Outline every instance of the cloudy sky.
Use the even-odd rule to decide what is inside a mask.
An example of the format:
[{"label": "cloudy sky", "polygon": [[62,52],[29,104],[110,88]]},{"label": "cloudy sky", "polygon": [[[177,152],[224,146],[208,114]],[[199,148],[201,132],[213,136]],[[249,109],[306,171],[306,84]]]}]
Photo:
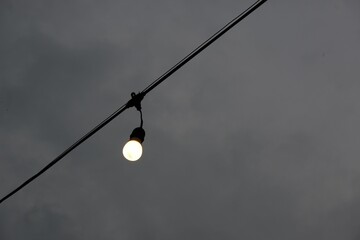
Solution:
[{"label": "cloudy sky", "polygon": [[[360,46],[360,2],[356,0],[269,0],[266,4],[148,95],[143,102],[145,137],[143,158],[135,164],[122,158],[122,148],[133,128],[139,126],[139,116],[135,109],[128,110],[45,174],[0,206],[0,239],[8,240],[77,239],[181,240],[246,239],[250,240],[291,239],[360,240]],[[101,0],[50,1],[0,0],[0,193],[2,197],[44,166],[76,140],[128,100],[132,91],[140,91],[230,20],[252,4],[253,0],[192,1],[184,0]]]}]

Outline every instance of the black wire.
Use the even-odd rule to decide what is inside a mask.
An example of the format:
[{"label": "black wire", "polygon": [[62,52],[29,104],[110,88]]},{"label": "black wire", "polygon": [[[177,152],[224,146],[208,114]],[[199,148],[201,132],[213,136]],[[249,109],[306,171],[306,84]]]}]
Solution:
[{"label": "black wire", "polygon": [[178,62],[178,63],[157,79],[142,91],[142,94],[144,94],[144,96],[162,82],[174,73],[188,62],[202,51],[205,49],[224,34],[246,17],[268,0],[258,0],[248,8],[239,15],[232,20],[217,32],[199,46],[184,58]]},{"label": "black wire", "polygon": [[[259,0],[252,5],[242,13],[227,24],[221,29],[198,47],[189,54],[165,73],[153,82],[141,92],[141,100],[148,93],[171,75],[179,69],[197,55],[220,37],[256,9],[268,0]],[[133,106],[134,102],[130,100],[118,109],[112,114],[103,121],[82,137],[53,160],[38,172],[23,183],[15,189],[9,193],[0,200],[0,204],[30,183],[62,159],[73,150],[89,138],[123,112],[128,108]],[[141,128],[143,124],[142,111],[140,109],[141,123]]]},{"label": "black wire", "polygon": [[82,143],[102,128],[120,114],[127,109],[127,104],[124,104],[112,114],[107,118],[82,137],[53,160],[43,168],[37,173],[31,177],[19,186],[4,197],[0,200],[0,204],[20,190],[38,177],[54,165],[73,150]]},{"label": "black wire", "polygon": [[143,114],[141,108],[139,111],[140,113],[140,117],[141,121],[140,126],[142,129],[143,125]]}]

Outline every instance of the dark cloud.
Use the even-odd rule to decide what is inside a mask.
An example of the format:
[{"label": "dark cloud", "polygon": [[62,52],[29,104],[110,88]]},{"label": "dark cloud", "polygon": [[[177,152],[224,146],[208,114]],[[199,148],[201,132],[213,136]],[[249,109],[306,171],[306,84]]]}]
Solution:
[{"label": "dark cloud", "polygon": [[[143,104],[146,135],[143,158],[137,163],[128,163],[121,157],[121,149],[132,129],[140,123],[138,113],[132,109],[126,112],[36,181],[0,206],[0,239],[273,239],[345,239],[354,240],[359,238],[359,150],[359,71],[360,55],[359,6],[358,1],[268,1],[268,2],[238,26],[148,95]],[[0,1],[0,191],[5,194],[38,170],[87,131],[128,100],[132,91],[140,91],[238,13],[250,5],[253,1],[111,1],[6,1]]]},{"label": "dark cloud", "polygon": [[56,239],[73,239],[75,236],[73,231],[77,229],[71,224],[71,220],[63,213],[57,212],[57,210],[50,206],[36,206],[36,205],[22,212],[21,211],[21,215],[15,214],[10,214],[2,216],[0,220],[1,224],[1,229],[0,236],[4,239],[49,239],[47,238]]}]

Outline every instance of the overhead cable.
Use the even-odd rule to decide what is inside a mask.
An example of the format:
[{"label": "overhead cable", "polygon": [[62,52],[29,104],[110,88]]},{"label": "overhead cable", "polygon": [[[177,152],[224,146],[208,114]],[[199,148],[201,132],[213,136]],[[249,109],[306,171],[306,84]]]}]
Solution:
[{"label": "overhead cable", "polygon": [[167,71],[148,86],[141,92],[137,94],[132,93],[132,98],[125,104],[119,108],[113,113],[87,133],[48,164],[38,172],[2,198],[1,197],[0,204],[20,190],[33,181],[62,159],[68,154],[85,141],[105,126],[128,108],[138,106],[146,94],[147,94],[170,76],[178,70],[193,58],[205,49],[237,24],[268,0],[258,0],[252,5],[247,9],[227,24],[203,43],[184,58]]}]

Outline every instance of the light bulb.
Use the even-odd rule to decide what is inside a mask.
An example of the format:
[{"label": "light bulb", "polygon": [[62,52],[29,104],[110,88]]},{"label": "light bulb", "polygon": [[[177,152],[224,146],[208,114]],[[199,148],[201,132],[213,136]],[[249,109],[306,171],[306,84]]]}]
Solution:
[{"label": "light bulb", "polygon": [[135,140],[129,140],[125,145],[123,149],[123,154],[126,159],[130,161],[137,161],[142,155],[143,150],[140,142]]},{"label": "light bulb", "polygon": [[142,155],[143,150],[142,149],[142,143],[144,140],[145,136],[145,132],[143,128],[142,127],[138,127],[133,130],[130,136],[130,140],[126,143],[123,149],[123,154],[126,159],[130,161],[137,161]]}]

